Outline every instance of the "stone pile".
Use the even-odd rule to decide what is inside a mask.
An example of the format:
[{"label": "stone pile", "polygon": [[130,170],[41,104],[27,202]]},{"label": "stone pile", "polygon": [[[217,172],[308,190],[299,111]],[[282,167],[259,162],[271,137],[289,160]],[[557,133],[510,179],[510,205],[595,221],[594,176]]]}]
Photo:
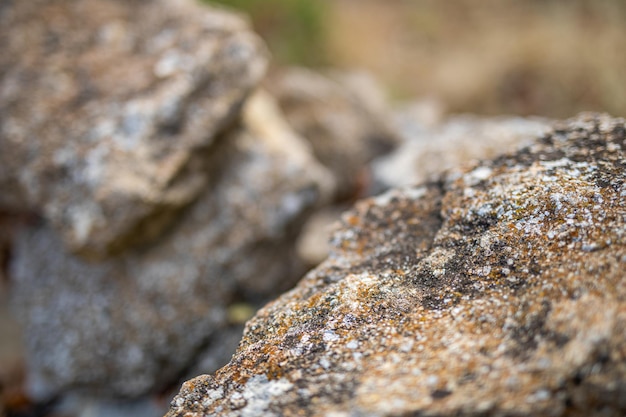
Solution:
[{"label": "stone pile", "polygon": [[36,213],[15,238],[11,271],[12,306],[22,325],[25,338],[31,395],[43,399],[67,392],[111,398],[132,398],[157,392],[178,380],[204,350],[212,352],[217,366],[227,362],[236,341],[224,348],[222,336],[233,332],[230,310],[232,303],[257,303],[291,285],[303,272],[293,249],[293,241],[307,213],[334,193],[334,178],[314,157],[307,143],[287,126],[270,96],[256,90],[265,73],[267,54],[263,44],[239,16],[186,1],[135,2],[100,0],[12,2],[2,6],[0,49],[0,209],[12,213]]},{"label": "stone pile", "polygon": [[[230,360],[250,312],[295,284],[307,268],[322,262],[297,287],[261,310],[248,324],[237,353],[224,369],[188,382],[173,403],[169,416],[242,415],[412,415],[623,415],[624,408],[625,263],[624,121],[603,116],[585,116],[555,125],[543,119],[443,117],[427,109],[428,121],[406,109],[390,114],[379,88],[364,75],[289,68],[266,75],[268,52],[241,16],[189,0],[30,0],[0,4],[0,214],[0,276],[24,335],[29,395],[38,402],[61,397],[57,412],[85,416],[155,416],[165,413],[167,393],[183,379],[215,371]],[[345,214],[328,247],[326,230],[356,198],[403,186],[362,202]],[[469,160],[495,158],[465,167]]]},{"label": "stone pile", "polygon": [[584,115],[555,125],[551,130],[527,147],[418,186],[396,189],[363,201],[343,216],[342,226],[334,233],[332,255],[302,280],[299,285],[262,309],[246,326],[244,337],[231,362],[212,376],[204,375],[185,383],[166,417],[237,416],[403,416],[412,415],[455,416],[622,416],[626,411],[626,174],[626,121],[598,115]]},{"label": "stone pile", "polygon": [[[0,143],[0,207],[3,228],[0,241],[2,267],[10,254],[10,302],[24,334],[29,394],[38,401],[72,393],[69,413],[92,408],[87,397],[117,401],[97,407],[103,413],[155,413],[151,398],[187,376],[213,371],[228,361],[237,344],[247,312],[293,285],[305,271],[305,264],[296,253],[295,242],[304,222],[315,208],[356,193],[358,175],[366,162],[392,146],[396,137],[368,103],[355,97],[354,80],[340,83],[314,73],[307,76],[325,88],[320,95],[296,97],[301,109],[314,109],[299,118],[283,117],[284,94],[297,87],[267,83],[278,101],[261,89],[269,57],[263,44],[240,16],[188,0],[123,1],[119,0],[38,0],[7,3],[0,7]],[[337,162],[329,157],[336,152],[352,162],[339,172]],[[333,112],[320,117],[325,101],[336,103]],[[316,137],[316,122],[326,130]],[[137,399],[127,405],[116,402],[122,399]]]}]

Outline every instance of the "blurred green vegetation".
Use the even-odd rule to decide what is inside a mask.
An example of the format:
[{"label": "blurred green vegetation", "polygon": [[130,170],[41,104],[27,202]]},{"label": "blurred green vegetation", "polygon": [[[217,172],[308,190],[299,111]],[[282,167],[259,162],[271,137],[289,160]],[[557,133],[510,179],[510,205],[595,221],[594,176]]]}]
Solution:
[{"label": "blurred green vegetation", "polygon": [[551,117],[567,117],[584,110],[608,112],[616,116],[626,116],[626,90],[623,86],[626,72],[626,1],[622,0],[481,0],[211,0],[249,15],[256,31],[264,38],[273,54],[273,63],[278,66],[293,65],[365,69],[372,73],[397,100],[425,97],[438,99],[452,113],[544,115]]},{"label": "blurred green vegetation", "polygon": [[328,63],[325,48],[326,41],[324,38],[326,31],[325,25],[327,21],[327,8],[325,2],[320,0],[202,0],[210,4],[219,4],[243,12],[249,16],[255,29],[266,41],[273,55],[275,62],[282,64],[299,64],[309,66],[320,66]]}]

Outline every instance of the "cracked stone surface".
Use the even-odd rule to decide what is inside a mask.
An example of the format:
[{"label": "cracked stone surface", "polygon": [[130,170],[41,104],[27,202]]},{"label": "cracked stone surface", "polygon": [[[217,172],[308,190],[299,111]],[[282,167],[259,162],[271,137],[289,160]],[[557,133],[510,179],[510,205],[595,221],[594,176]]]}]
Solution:
[{"label": "cracked stone surface", "polygon": [[626,411],[626,145],[624,120],[588,114],[560,123],[529,147],[478,164],[460,174],[451,174],[420,186],[394,190],[361,202],[343,216],[343,223],[333,236],[333,252],[327,260],[303,279],[296,288],[264,307],[248,324],[238,350],[229,364],[212,375],[203,375],[185,383],[166,417],[235,416],[451,416],[622,416]]}]

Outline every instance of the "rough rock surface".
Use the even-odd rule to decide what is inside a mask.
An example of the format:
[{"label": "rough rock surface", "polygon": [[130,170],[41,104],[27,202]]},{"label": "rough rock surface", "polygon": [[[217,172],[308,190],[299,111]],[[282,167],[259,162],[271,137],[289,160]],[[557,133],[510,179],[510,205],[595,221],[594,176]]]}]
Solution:
[{"label": "rough rock surface", "polygon": [[[515,149],[540,137],[550,129],[550,124],[547,120],[538,118],[502,117],[484,117],[465,115],[453,116],[444,121],[442,111],[436,102],[422,100],[402,107],[394,113],[395,128],[402,140],[401,144],[393,151],[377,158],[367,164],[368,175],[363,180],[361,196],[378,194],[394,187],[402,187],[421,183],[438,177],[444,170],[459,170],[477,159],[493,157],[506,149]],[[330,253],[330,245],[328,241],[329,229],[340,218],[340,214],[347,209],[344,204],[328,208],[313,215],[306,223],[298,241],[298,255],[312,267],[322,262]],[[366,171],[362,163],[361,172]]]},{"label": "rough rock surface", "polygon": [[560,124],[530,147],[480,164],[465,173],[417,187],[391,191],[379,197],[363,201],[343,217],[343,227],[334,234],[334,252],[327,261],[306,276],[296,288],[265,307],[247,325],[245,335],[232,362],[212,376],[201,376],[184,384],[167,417],[232,416],[449,416],[622,416],[626,411],[626,132],[624,120],[586,114]]},{"label": "rough rock surface", "polygon": [[217,141],[216,146],[203,155],[215,172],[203,194],[160,239],[103,262],[91,263],[66,251],[58,233],[45,222],[25,229],[17,239],[12,274],[14,281],[12,300],[16,316],[22,321],[31,376],[31,392],[41,397],[65,390],[84,392],[92,395],[137,396],[177,380],[202,348],[221,342],[220,331],[228,332],[227,309],[229,304],[243,299],[254,302],[291,284],[286,278],[298,278],[303,271],[298,267],[293,247],[298,223],[325,193],[332,194],[331,175],[314,160],[306,142],[289,130],[269,98],[260,93],[247,101],[243,114],[243,122]]},{"label": "rough rock surface", "polygon": [[365,164],[373,158],[389,151],[398,143],[397,133],[392,129],[382,93],[374,81],[365,74],[357,73],[335,73],[330,77],[301,68],[289,68],[281,71],[273,76],[267,84],[270,91],[277,99],[286,119],[295,130],[312,144],[316,157],[333,172],[338,183],[337,192],[339,198],[354,196],[362,186]]},{"label": "rough rock surface", "polygon": [[43,213],[71,250],[99,258],[159,235],[173,221],[175,213],[198,197],[205,190],[211,174],[198,156],[201,150],[212,146],[218,133],[234,121],[244,99],[264,75],[266,64],[265,48],[243,20],[231,14],[204,7],[192,0],[125,1],[121,0],[35,0],[3,2],[0,8],[0,179],[0,207],[22,211],[25,206]]},{"label": "rough rock surface", "polygon": [[439,175],[445,169],[456,169],[476,159],[492,158],[506,150],[511,150],[527,145],[547,132],[550,128],[550,123],[546,120],[515,117],[483,117],[467,115],[453,116],[442,122],[429,124],[424,122],[419,108],[409,105],[395,113],[395,126],[403,140],[402,144],[393,152],[376,160],[372,165],[373,179],[375,191],[385,190],[391,187],[400,187],[413,185],[424,182]]}]

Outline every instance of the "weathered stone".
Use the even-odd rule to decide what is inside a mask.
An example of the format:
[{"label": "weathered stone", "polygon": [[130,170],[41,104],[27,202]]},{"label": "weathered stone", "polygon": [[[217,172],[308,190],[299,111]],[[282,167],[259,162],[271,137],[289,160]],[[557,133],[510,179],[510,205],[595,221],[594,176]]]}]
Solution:
[{"label": "weathered stone", "polygon": [[[395,113],[395,126],[403,141],[397,149],[388,154],[373,160],[368,166],[371,170],[369,181],[362,193],[369,195],[381,193],[392,187],[402,187],[421,183],[438,177],[444,170],[457,170],[477,159],[492,157],[507,149],[513,149],[529,143],[545,134],[551,126],[548,121],[540,118],[492,117],[488,118],[468,115],[454,116],[444,122],[440,105],[436,102],[425,100],[406,105]],[[328,208],[313,215],[307,222],[298,241],[298,255],[311,266],[316,266],[328,256],[330,249],[328,238],[330,228],[346,207],[340,206]]]},{"label": "weathered stone", "polygon": [[14,308],[24,327],[32,393],[41,398],[67,389],[94,395],[137,396],[176,381],[201,350],[219,342],[222,332],[229,332],[227,309],[231,303],[243,300],[256,303],[290,285],[303,273],[294,254],[295,235],[303,218],[322,197],[332,193],[332,177],[312,156],[306,142],[289,130],[269,98],[259,93],[247,101],[243,113],[243,122],[217,141],[215,147],[197,157],[206,159],[213,170],[204,193],[159,240],[98,263],[90,263],[66,251],[57,232],[45,222],[27,229],[17,238],[12,273],[15,282],[12,294]]},{"label": "weathered stone", "polygon": [[334,173],[338,185],[337,190],[339,198],[354,196],[363,186],[366,163],[375,157],[391,150],[399,141],[387,118],[388,113],[382,93],[372,79],[363,74],[336,73],[329,77],[302,68],[290,68],[277,73],[268,81],[268,87],[277,100],[289,124],[312,144],[316,157]]},{"label": "weathered stone", "polygon": [[209,175],[200,156],[203,150],[214,145],[216,135],[234,121],[244,99],[264,75],[266,64],[265,49],[243,20],[232,14],[204,7],[192,0],[124,1],[120,0],[34,0],[4,2],[0,14],[0,187],[0,207],[22,210],[26,207],[42,213],[72,251],[95,257],[102,257],[159,235],[171,224],[177,212],[198,197],[207,187]]},{"label": "weathered stone", "polygon": [[420,186],[398,190],[361,202],[343,217],[344,226],[334,235],[334,253],[295,288],[261,310],[247,325],[244,337],[232,361],[213,376],[201,376],[184,384],[180,394],[174,399],[168,417],[233,416],[406,416],[410,415],[449,416],[622,416],[626,411],[626,175],[626,127],[623,119],[612,119],[607,116],[584,115],[558,125],[534,144],[517,152],[481,163],[464,173]]},{"label": "weathered stone", "polygon": [[443,170],[459,168],[473,160],[493,157],[505,151],[524,146],[545,134],[550,128],[548,120],[516,117],[483,117],[464,115],[451,117],[441,123],[432,124],[422,121],[425,117],[419,114],[422,110],[413,106],[409,106],[396,112],[395,125],[403,140],[402,144],[393,152],[376,160],[372,165],[374,188],[379,191],[394,187],[400,187],[418,184],[438,176]]}]

